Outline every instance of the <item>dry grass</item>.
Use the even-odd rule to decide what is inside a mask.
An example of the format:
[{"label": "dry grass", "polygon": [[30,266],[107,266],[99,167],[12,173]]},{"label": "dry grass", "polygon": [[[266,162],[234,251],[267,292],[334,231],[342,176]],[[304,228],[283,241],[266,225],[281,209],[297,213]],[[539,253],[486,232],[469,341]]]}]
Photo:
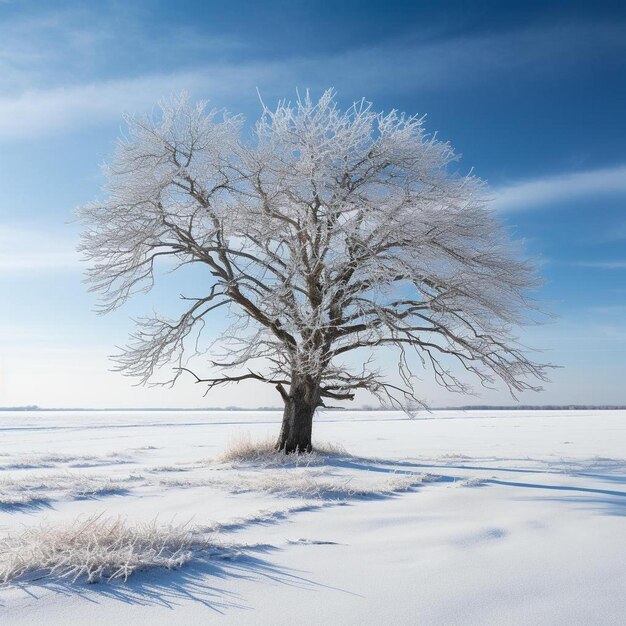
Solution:
[{"label": "dry grass", "polygon": [[0,507],[23,506],[40,504],[47,501],[66,499],[81,499],[93,497],[125,493],[127,489],[127,484],[132,478],[113,480],[104,476],[85,474],[81,472],[63,472],[59,473],[10,475],[0,479]]},{"label": "dry grass", "polygon": [[9,458],[0,462],[0,470],[16,470],[25,469],[48,468],[64,465],[71,468],[93,467],[127,463],[133,461],[128,455],[112,452],[105,455],[79,455],[59,453],[30,453],[15,455],[1,455]]},{"label": "dry grass", "polygon": [[[253,439],[248,432],[231,439],[223,453],[209,463],[213,466],[208,474],[202,477],[191,476],[187,478],[163,477],[159,483],[167,487],[190,488],[207,487],[220,489],[234,494],[253,492],[308,499],[337,501],[358,497],[373,497],[405,490],[430,479],[425,475],[414,473],[376,473],[368,471],[346,471],[342,464],[365,460],[353,457],[340,445],[325,443],[315,446],[311,453],[288,455],[274,449],[274,439]],[[235,471],[222,472],[220,465],[227,465],[229,470]]]},{"label": "dry grass", "polygon": [[406,490],[422,482],[424,478],[420,475],[411,476],[399,475],[373,482],[356,480],[351,477],[341,476],[327,476],[320,473],[309,471],[303,471],[296,474],[289,470],[265,475],[253,474],[239,475],[236,482],[224,482],[219,486],[226,487],[232,493],[261,492],[290,497],[296,497],[318,499],[342,499],[383,495]]},{"label": "dry grass", "polygon": [[281,468],[268,471],[240,472],[235,474],[225,473],[216,473],[208,477],[197,479],[163,478],[159,484],[172,488],[190,488],[207,487],[216,488],[234,494],[255,492],[272,494],[278,496],[328,500],[342,500],[358,497],[373,497],[406,490],[430,480],[429,476],[421,474],[397,474],[381,479],[369,475],[355,478],[349,475],[332,475],[320,470],[305,468]]},{"label": "dry grass", "polygon": [[135,571],[150,568],[162,568],[171,569],[180,567],[191,559],[195,553],[208,547],[209,541],[193,533],[187,525],[161,525],[154,522],[130,525],[122,518],[108,518],[97,515],[68,524],[42,525],[25,529],[19,534],[0,540],[0,582],[6,583],[30,575],[61,578],[67,578],[74,582],[82,578],[91,583],[102,581],[107,582],[117,578],[125,580]]},{"label": "dry grass", "polygon": [[270,438],[254,440],[248,432],[231,439],[223,453],[216,458],[217,463],[229,463],[234,465],[249,464],[259,465],[263,467],[270,467],[290,465],[302,466],[317,465],[325,463],[332,457],[345,457],[349,456],[345,449],[340,445],[328,443],[323,443],[316,445],[311,453],[297,454],[288,455],[275,449],[275,440]]},{"label": "dry grass", "polygon": [[300,503],[294,506],[290,506],[279,509],[268,509],[262,510],[247,516],[233,518],[223,522],[215,521],[203,527],[202,531],[208,533],[226,533],[240,530],[251,525],[267,525],[274,524],[287,519],[293,514],[298,513],[316,511],[320,510],[324,508],[336,506],[343,502],[317,502],[315,503]]},{"label": "dry grass", "polygon": [[[34,493],[27,491],[2,491],[0,494],[0,509],[22,508],[22,507],[43,505],[50,501],[49,493]],[[3,488],[0,484],[0,490]]]}]

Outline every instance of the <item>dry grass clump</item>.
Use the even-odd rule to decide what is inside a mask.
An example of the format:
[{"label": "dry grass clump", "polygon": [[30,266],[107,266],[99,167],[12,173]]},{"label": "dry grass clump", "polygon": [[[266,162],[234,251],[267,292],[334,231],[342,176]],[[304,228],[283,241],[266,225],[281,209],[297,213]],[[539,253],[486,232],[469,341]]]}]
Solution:
[{"label": "dry grass clump", "polygon": [[229,441],[225,450],[216,459],[217,463],[246,464],[252,464],[267,467],[291,465],[302,466],[317,465],[325,463],[332,457],[343,457],[350,456],[341,445],[326,443],[315,445],[312,452],[301,454],[286,454],[275,449],[275,440],[270,438],[253,440],[250,434],[246,433],[237,436]]},{"label": "dry grass clump", "polygon": [[254,492],[309,499],[338,500],[361,497],[372,497],[391,494],[417,486],[430,479],[429,475],[417,474],[398,474],[382,479],[374,479],[370,476],[358,478],[344,474],[336,476],[330,475],[322,471],[305,468],[281,468],[266,472],[239,472],[235,474],[221,474],[199,479],[177,479],[171,478],[163,479],[159,482],[164,486],[181,488],[210,487],[219,489],[235,494]]},{"label": "dry grass clump", "polygon": [[51,474],[33,474],[11,475],[0,479],[0,507],[23,506],[39,504],[47,501],[65,499],[80,499],[125,493],[127,489],[126,484],[131,478],[113,480],[107,477],[95,475],[87,475],[77,472],[62,472]]},{"label": "dry grass clump", "polygon": [[[45,505],[51,498],[46,494],[41,494],[29,492],[4,492],[0,492],[0,510],[3,509],[19,508],[31,506]],[[0,491],[2,488],[0,485]]]},{"label": "dry grass clump", "polygon": [[[353,458],[342,446],[327,443],[315,446],[311,453],[289,455],[274,449],[274,439],[255,440],[247,433],[230,440],[224,452],[215,459],[211,464],[228,464],[235,472],[221,472],[222,467],[214,467],[209,474],[202,477],[177,478],[171,477],[160,479],[162,485],[181,488],[208,487],[220,489],[235,494],[252,492],[265,493],[286,497],[335,501],[358,497],[374,497],[408,489],[430,479],[425,475],[414,473],[394,473],[387,470],[383,474],[369,471],[365,461],[374,467],[377,461]],[[360,462],[362,466],[352,466],[356,461]]]},{"label": "dry grass clump", "polygon": [[30,575],[38,575],[69,579],[74,582],[82,578],[91,583],[102,581],[107,582],[117,578],[125,580],[135,571],[150,568],[179,568],[193,557],[194,553],[207,547],[209,542],[196,536],[187,525],[159,525],[156,521],[130,525],[122,518],[109,518],[96,515],[69,524],[41,525],[24,529],[19,535],[10,536],[0,540],[0,582],[6,583]]},{"label": "dry grass clump", "polygon": [[399,491],[403,491],[423,482],[423,477],[419,475],[398,475],[375,482],[355,480],[351,477],[343,476],[334,477],[307,471],[296,474],[286,471],[263,475],[255,474],[239,475],[236,482],[224,482],[219,486],[226,487],[231,493],[260,492],[289,497],[296,497],[318,499],[342,499],[360,497],[369,497],[388,494]]},{"label": "dry grass clump", "polygon": [[10,457],[10,460],[4,461],[0,464],[0,470],[11,470],[45,468],[55,467],[61,465],[65,465],[73,468],[92,467],[126,463],[132,462],[129,456],[114,452],[104,455],[79,455],[60,453],[31,453],[15,455],[2,455]]}]

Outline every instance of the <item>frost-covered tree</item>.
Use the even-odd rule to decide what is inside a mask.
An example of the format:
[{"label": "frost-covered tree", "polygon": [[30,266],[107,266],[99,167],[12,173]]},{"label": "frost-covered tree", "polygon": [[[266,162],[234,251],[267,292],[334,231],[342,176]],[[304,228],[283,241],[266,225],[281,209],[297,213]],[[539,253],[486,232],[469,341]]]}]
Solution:
[{"label": "frost-covered tree", "polygon": [[[117,361],[120,370],[147,383],[165,363],[174,362],[171,384],[186,370],[184,359],[197,350],[197,336],[211,312],[223,308],[233,324],[211,347],[212,377],[193,376],[210,388],[249,379],[275,386],[286,406],[277,448],[286,452],[310,450],[314,411],[328,401],[352,400],[357,389],[374,393],[382,402],[407,409],[419,405],[415,373],[427,368],[448,391],[468,392],[468,373],[488,387],[499,378],[514,392],[532,389],[545,377],[545,368],[529,360],[512,335],[512,328],[525,322],[525,311],[533,305],[526,295],[537,279],[486,204],[486,187],[480,179],[451,171],[456,158],[451,146],[425,133],[422,117],[376,112],[364,100],[342,112],[329,90],[316,102],[308,96],[264,110],[251,137],[245,139],[243,118],[190,103],[186,95],[161,103],[158,116],[127,118],[129,129],[107,170],[106,200],[79,209],[85,228],[81,248],[89,262],[88,277],[92,289],[102,294],[104,311],[118,307],[135,292],[153,286],[156,262],[171,256],[176,265],[197,264],[206,270],[204,293],[182,296],[187,306],[180,318],[144,317]],[[395,353],[398,370],[381,371],[375,364],[381,350]]]}]

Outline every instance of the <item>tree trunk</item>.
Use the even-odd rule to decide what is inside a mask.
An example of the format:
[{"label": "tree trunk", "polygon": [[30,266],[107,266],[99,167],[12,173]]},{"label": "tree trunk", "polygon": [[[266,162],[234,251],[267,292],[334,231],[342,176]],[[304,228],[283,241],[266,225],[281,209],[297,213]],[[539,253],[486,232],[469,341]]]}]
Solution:
[{"label": "tree trunk", "polygon": [[301,378],[293,377],[289,393],[284,395],[285,406],[280,434],[275,446],[277,450],[283,451],[287,454],[295,452],[299,453],[310,452],[312,448],[311,438],[313,417],[320,400],[319,391],[319,383],[309,378]]}]

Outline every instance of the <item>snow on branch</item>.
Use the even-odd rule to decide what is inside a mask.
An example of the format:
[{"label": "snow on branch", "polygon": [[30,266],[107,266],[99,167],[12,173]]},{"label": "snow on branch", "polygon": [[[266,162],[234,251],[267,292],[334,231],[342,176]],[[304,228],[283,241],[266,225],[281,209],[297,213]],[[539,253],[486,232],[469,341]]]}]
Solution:
[{"label": "snow on branch", "polygon": [[[539,388],[546,379],[546,366],[531,361],[515,338],[514,327],[530,322],[536,306],[529,294],[538,283],[535,273],[489,208],[485,182],[455,170],[457,158],[450,145],[425,132],[423,117],[377,112],[363,100],[342,112],[329,89],[315,102],[308,93],[293,104],[283,100],[272,110],[265,106],[251,142],[242,138],[242,118],[190,103],[186,95],[161,102],[159,117],[127,117],[129,129],[107,170],[106,200],[85,206],[78,212],[85,225],[81,248],[89,263],[88,280],[106,312],[123,304],[134,292],[152,288],[157,263],[170,256],[178,268],[192,263],[206,269],[206,296],[182,300],[190,305],[177,321],[155,317],[139,319],[132,340],[117,358],[120,370],[147,383],[166,362],[176,362],[172,382],[182,372],[190,336],[201,331],[207,315],[224,306],[233,323],[212,348],[219,375],[195,378],[209,387],[251,379],[277,386],[282,396],[295,379],[314,381],[321,397],[349,400],[361,388],[398,407],[421,403],[415,392],[416,372],[429,369],[437,383],[454,392],[471,393],[466,373],[488,387],[501,379],[513,393]],[[394,350],[398,358],[396,375],[371,368],[368,356],[380,350]],[[365,355],[363,370],[354,372],[340,359],[352,353]]]}]

